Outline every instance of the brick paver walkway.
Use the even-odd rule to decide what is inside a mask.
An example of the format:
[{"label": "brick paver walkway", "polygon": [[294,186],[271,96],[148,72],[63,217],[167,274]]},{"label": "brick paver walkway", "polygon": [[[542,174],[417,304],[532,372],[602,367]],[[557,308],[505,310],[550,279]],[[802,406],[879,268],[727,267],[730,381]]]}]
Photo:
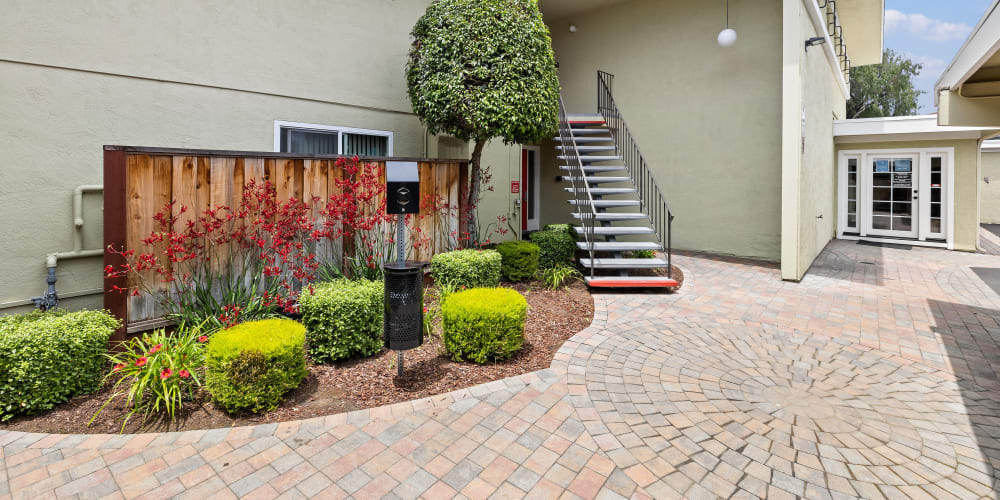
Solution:
[{"label": "brick paver walkway", "polygon": [[1000,268],[1000,257],[925,249],[880,248],[839,241],[829,245],[802,284],[782,282],[775,267],[736,259],[679,256],[687,280],[680,294],[595,295],[595,322],[564,345],[550,369],[419,401],[303,421],[219,430],[127,436],[66,436],[0,432],[0,496],[108,498],[156,497],[353,498],[584,498],[845,497],[997,498],[996,470],[1000,470],[999,297],[976,276],[975,268]]}]

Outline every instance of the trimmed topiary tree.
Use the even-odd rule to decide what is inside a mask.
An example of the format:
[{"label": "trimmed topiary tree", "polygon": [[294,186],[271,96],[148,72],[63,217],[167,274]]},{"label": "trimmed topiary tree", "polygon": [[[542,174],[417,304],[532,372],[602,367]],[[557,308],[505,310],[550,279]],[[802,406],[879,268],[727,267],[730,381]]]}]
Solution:
[{"label": "trimmed topiary tree", "polygon": [[[537,142],[551,135],[558,128],[559,86],[551,39],[535,0],[435,0],[412,29],[413,41],[406,70],[409,97],[413,109],[431,133],[445,133],[474,143],[470,164],[470,176],[467,203],[473,209],[480,197],[481,163],[482,150],[488,141],[500,137],[508,144]],[[474,210],[469,210],[469,229],[475,241]]]}]

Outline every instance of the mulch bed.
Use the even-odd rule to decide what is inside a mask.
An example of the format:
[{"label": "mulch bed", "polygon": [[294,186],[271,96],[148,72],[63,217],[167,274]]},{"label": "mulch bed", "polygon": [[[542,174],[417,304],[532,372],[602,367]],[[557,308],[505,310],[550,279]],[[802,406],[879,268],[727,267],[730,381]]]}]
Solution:
[{"label": "mulch bed", "polygon": [[[375,356],[329,365],[310,366],[308,377],[301,386],[287,395],[281,407],[264,415],[234,417],[215,407],[203,392],[193,404],[186,404],[183,413],[173,422],[159,421],[140,426],[141,417],[136,417],[125,427],[124,432],[152,432],[217,428],[294,420],[413,400],[508,377],[548,368],[555,353],[566,340],[590,324],[593,316],[593,301],[585,285],[578,280],[566,288],[554,291],[545,289],[540,283],[509,285],[526,296],[529,306],[523,350],[507,361],[482,365],[451,361],[445,353],[439,327],[419,348],[405,352],[405,375],[396,378],[396,352],[384,350]],[[32,416],[19,417],[0,425],[0,429],[44,433],[116,433],[122,430],[121,422],[126,412],[120,403],[111,403],[91,426],[86,424],[110,395],[110,386],[96,393],[78,396],[52,410]],[[427,293],[429,307],[433,308],[436,293]]]}]

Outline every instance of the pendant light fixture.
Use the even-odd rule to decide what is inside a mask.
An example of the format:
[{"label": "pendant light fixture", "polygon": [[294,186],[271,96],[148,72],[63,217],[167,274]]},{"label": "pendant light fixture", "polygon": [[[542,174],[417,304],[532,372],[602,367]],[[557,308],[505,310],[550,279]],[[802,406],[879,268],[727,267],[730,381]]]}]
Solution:
[{"label": "pendant light fixture", "polygon": [[737,40],[737,32],[733,29],[729,27],[729,0],[726,0],[726,28],[720,32],[717,39],[720,46],[727,47],[734,45]]}]

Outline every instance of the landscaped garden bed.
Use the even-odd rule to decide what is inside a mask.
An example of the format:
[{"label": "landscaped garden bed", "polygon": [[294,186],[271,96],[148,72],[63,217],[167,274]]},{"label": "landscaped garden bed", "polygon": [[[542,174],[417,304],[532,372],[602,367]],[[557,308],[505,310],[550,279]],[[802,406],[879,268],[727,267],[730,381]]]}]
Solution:
[{"label": "landscaped garden bed", "polygon": [[[404,377],[396,377],[395,352],[383,350],[373,356],[324,365],[310,364],[306,378],[297,388],[285,395],[279,407],[273,411],[254,415],[231,415],[217,406],[205,391],[197,393],[195,399],[185,405],[174,422],[164,419],[152,420],[142,427],[140,418],[135,418],[125,427],[124,432],[143,432],[204,429],[294,420],[395,403],[429,396],[547,368],[555,353],[566,340],[590,324],[593,314],[593,303],[584,283],[574,279],[566,288],[551,290],[536,282],[505,285],[523,294],[529,305],[524,333],[524,345],[515,355],[505,361],[480,364],[452,361],[444,350],[440,330],[427,337],[420,348],[406,351]],[[122,431],[121,422],[129,410],[121,402],[109,404],[91,425],[86,425],[112,392],[110,385],[106,384],[99,392],[77,396],[51,410],[29,416],[20,416],[0,425],[0,429],[52,433],[116,433]],[[437,307],[437,289],[431,286],[427,292],[429,310]]]}]

